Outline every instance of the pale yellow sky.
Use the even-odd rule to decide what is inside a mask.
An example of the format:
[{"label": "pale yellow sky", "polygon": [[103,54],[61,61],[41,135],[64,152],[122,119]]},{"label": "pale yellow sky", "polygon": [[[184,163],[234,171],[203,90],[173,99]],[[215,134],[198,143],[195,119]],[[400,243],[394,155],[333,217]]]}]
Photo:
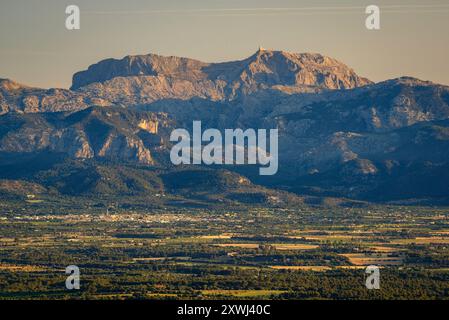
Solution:
[{"label": "pale yellow sky", "polygon": [[[260,44],[266,48],[298,52],[318,52],[338,59],[355,69],[357,73],[374,81],[380,81],[406,75],[449,85],[449,0],[405,1],[303,0],[159,0],[155,1],[139,0],[1,0],[0,5],[0,78],[9,78],[25,84],[42,87],[70,87],[72,73],[85,69],[91,64],[106,58],[120,58],[129,54],[156,53],[166,55],[186,56],[209,62],[243,59],[255,52]],[[375,3],[381,7],[381,31],[366,31],[364,7]],[[65,7],[70,4],[79,5],[81,12],[81,30],[69,31],[65,29]]]}]

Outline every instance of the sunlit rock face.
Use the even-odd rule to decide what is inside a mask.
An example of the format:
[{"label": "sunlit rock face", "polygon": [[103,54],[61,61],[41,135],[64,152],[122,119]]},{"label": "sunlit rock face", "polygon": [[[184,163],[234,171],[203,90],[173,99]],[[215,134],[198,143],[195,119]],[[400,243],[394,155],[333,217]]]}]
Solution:
[{"label": "sunlit rock face", "polygon": [[83,92],[95,92],[95,95],[116,103],[147,103],[165,98],[188,99],[194,97],[199,97],[214,100],[230,100],[262,90],[273,89],[288,93],[311,92],[329,89],[348,89],[371,84],[369,80],[358,76],[353,70],[337,60],[317,54],[304,53],[302,54],[279,51],[260,50],[245,60],[220,63],[206,63],[191,59],[175,57],[165,57],[152,54],[137,56],[128,56],[120,60],[108,59],[91,66],[85,71],[78,72],[73,77],[72,89],[79,89]]}]

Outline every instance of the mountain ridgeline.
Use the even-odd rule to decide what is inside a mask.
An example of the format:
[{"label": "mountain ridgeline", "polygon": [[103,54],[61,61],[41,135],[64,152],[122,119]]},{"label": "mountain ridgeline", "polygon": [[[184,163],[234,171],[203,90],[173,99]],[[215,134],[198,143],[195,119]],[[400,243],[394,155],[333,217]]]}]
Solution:
[{"label": "mountain ridgeline", "polygon": [[[173,194],[185,199],[233,202],[295,203],[306,197],[331,198],[348,198],[358,201],[449,203],[449,87],[408,77],[374,83],[358,75],[351,69],[337,60],[317,54],[299,54],[261,49],[247,59],[232,62],[208,63],[186,58],[157,56],[153,54],[104,60],[74,75],[71,90],[32,88],[6,79],[0,80],[0,195],[18,191],[77,195],[100,194],[134,195],[143,194]],[[259,176],[254,166],[193,167],[177,168],[169,162],[170,132],[176,128],[190,129],[193,120],[201,120],[204,128],[279,129],[279,171],[275,176],[265,177]]]}]

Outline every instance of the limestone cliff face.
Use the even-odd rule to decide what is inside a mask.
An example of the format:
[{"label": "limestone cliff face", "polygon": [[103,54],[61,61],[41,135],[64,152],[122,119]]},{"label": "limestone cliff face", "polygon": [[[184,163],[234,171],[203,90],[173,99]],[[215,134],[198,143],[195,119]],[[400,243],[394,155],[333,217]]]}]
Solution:
[{"label": "limestone cliff face", "polygon": [[76,73],[73,77],[73,83],[71,89],[75,90],[86,85],[97,82],[103,82],[118,77],[143,76],[155,76],[174,77],[181,79],[192,81],[203,78],[200,69],[208,64],[195,60],[186,58],[174,57],[165,57],[153,54],[148,55],[128,56],[120,60],[114,59],[107,59],[90,66],[87,70]]},{"label": "limestone cliff face", "polygon": [[242,87],[251,88],[271,87],[275,85],[284,86],[303,86],[319,87],[329,89],[347,89],[361,86],[371,83],[368,79],[360,77],[351,69],[337,60],[319,54],[303,53],[294,53],[261,49],[253,55],[244,60],[220,63],[206,63],[191,59],[175,57],[165,57],[153,54],[136,56],[128,56],[120,60],[110,59],[105,60],[91,66],[87,70],[76,73],[73,77],[72,89],[75,90],[93,83],[103,83],[116,77],[156,77],[169,79],[173,81],[201,82],[207,80],[211,80],[216,84],[220,79],[230,88]]},{"label": "limestone cliff face", "polygon": [[[151,165],[155,163],[150,148],[160,147],[161,143],[155,143],[159,127],[165,128],[168,124],[167,116],[163,114],[130,112],[122,109],[112,109],[105,107],[95,107],[86,109],[73,114],[8,114],[0,117],[0,124],[5,130],[0,136],[0,152],[23,154],[30,153],[48,152],[64,154],[73,159],[89,159],[96,158],[106,160],[113,160]],[[146,132],[145,136],[140,132]]]},{"label": "limestone cliff face", "polygon": [[60,130],[55,130],[52,134],[49,146],[49,150],[61,153],[66,153],[69,157],[73,158],[82,159],[87,159],[95,157],[94,151],[90,145],[88,138],[85,132],[79,129],[71,127]]},{"label": "limestone cliff face", "polygon": [[79,89],[78,92],[88,96],[93,96],[99,98],[112,104],[126,106],[147,104],[166,99],[187,100],[196,97],[211,100],[221,100],[225,98],[223,91],[222,85],[206,79],[195,81],[191,81],[183,79],[175,79],[162,76],[131,76],[127,77],[118,77],[102,82],[93,83]]},{"label": "limestone cliff face", "polygon": [[119,136],[115,134],[110,134],[107,138],[105,142],[99,151],[97,155],[98,157],[105,158],[114,159],[118,158],[122,160],[134,162],[142,164],[150,165],[154,163],[151,153],[144,145],[140,139],[126,136]]},{"label": "limestone cliff face", "polygon": [[138,127],[148,132],[153,134],[157,134],[158,132],[158,128],[159,122],[157,121],[145,120],[141,120],[138,125]]},{"label": "limestone cliff face", "polygon": [[213,64],[204,69],[210,78],[224,80],[227,84],[227,88],[230,99],[242,94],[247,95],[261,90],[270,89],[278,90],[284,93],[319,92],[323,90],[348,89],[364,86],[372,82],[357,75],[353,70],[337,60],[319,54],[303,53],[291,53],[282,51],[260,50],[252,56],[242,61]]},{"label": "limestone cliff face", "polygon": [[352,69],[334,59],[317,54],[303,54],[266,50],[260,50],[246,60],[220,63],[206,63],[191,59],[174,57],[165,57],[152,54],[139,56],[128,56],[120,60],[110,59],[102,61],[89,67],[88,70],[79,72],[74,75],[72,89],[104,99],[113,103],[130,104],[142,104],[168,98],[185,100],[194,97],[198,97],[213,100],[230,100],[262,90],[271,89],[287,93],[310,92],[339,89],[348,89],[363,86],[372,82],[357,75]]}]

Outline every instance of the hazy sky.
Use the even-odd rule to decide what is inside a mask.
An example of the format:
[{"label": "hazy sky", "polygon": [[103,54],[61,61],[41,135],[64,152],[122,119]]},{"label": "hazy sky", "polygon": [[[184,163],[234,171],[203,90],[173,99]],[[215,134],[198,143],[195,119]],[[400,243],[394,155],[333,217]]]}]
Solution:
[{"label": "hazy sky", "polygon": [[[126,0],[0,0],[0,78],[9,78],[25,84],[42,87],[70,87],[73,72],[86,69],[90,64],[109,57],[120,58],[126,55],[152,53],[190,57],[209,62],[243,59],[254,53],[260,45],[266,48],[298,52],[318,52],[338,59],[355,69],[357,73],[376,81],[408,75],[449,85],[449,0],[406,1],[402,0],[374,1],[336,0],[332,1],[302,0]],[[365,27],[365,6],[375,3],[381,7],[381,31],[368,31]],[[65,7],[71,4],[79,5],[81,12],[81,30],[69,31],[65,29]]]}]

